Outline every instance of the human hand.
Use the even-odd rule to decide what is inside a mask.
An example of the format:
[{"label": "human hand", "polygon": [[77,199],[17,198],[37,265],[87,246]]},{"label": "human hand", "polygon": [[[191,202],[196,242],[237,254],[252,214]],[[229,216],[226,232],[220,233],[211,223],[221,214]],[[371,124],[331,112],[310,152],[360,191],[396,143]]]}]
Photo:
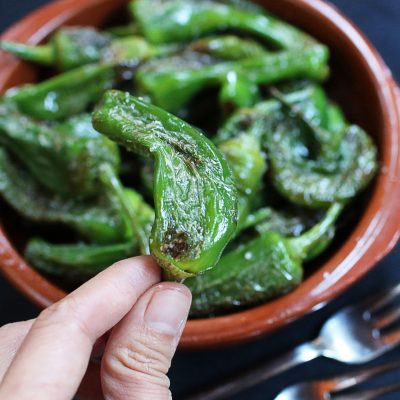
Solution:
[{"label": "human hand", "polygon": [[[171,398],[167,372],[187,318],[191,300],[190,292],[184,285],[168,282],[159,283],[161,274],[159,268],[150,256],[132,258],[116,263],[57,303],[46,309],[34,320],[7,325],[0,329],[0,398],[24,400],[71,400],[81,386],[79,398],[118,400],[140,400],[144,399],[162,400]],[[89,359],[103,352],[101,364],[89,363]],[[103,335],[111,330],[108,340]]]}]

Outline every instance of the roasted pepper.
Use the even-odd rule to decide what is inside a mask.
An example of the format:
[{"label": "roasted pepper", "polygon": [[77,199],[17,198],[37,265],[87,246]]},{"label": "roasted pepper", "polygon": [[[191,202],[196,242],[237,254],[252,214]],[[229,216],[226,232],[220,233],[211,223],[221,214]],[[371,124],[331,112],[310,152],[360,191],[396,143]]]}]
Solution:
[{"label": "roasted pepper", "polygon": [[196,0],[135,0],[130,3],[130,9],[142,32],[152,43],[160,43],[186,41],[214,32],[232,29],[251,33],[266,41],[274,48],[283,49],[298,47],[302,48],[315,42],[315,40],[298,29],[266,13],[264,9],[243,1],[214,1],[204,0],[200,2]]},{"label": "roasted pepper", "polygon": [[0,48],[4,50],[12,53],[25,60],[48,66],[54,65],[62,71],[72,69],[87,64],[99,61],[101,58],[102,50],[111,44],[111,35],[100,32],[94,28],[88,27],[63,27],[54,33],[48,43],[43,45],[33,45],[4,41],[0,41]]},{"label": "roasted pepper", "polygon": [[229,60],[237,60],[259,56],[268,54],[268,50],[262,45],[254,40],[246,39],[233,35],[217,35],[199,39],[189,43],[186,49],[194,52],[205,53],[217,58]]},{"label": "roasted pepper", "polygon": [[230,164],[238,191],[239,207],[238,232],[249,225],[247,218],[252,208],[253,202],[259,193],[262,183],[263,177],[267,169],[266,157],[262,148],[262,136],[263,132],[257,129],[257,125],[248,123],[251,118],[248,108],[239,110],[230,117],[218,132],[214,140]]},{"label": "roasted pepper", "polygon": [[99,167],[104,163],[110,164],[115,172],[118,172],[120,161],[119,151],[116,144],[94,130],[91,124],[91,115],[85,114],[73,117],[65,122],[54,124],[50,126],[32,119],[19,113],[13,106],[3,102],[0,106],[0,144],[8,148],[27,167],[38,182],[51,191],[66,197],[84,197],[91,196],[99,192]]},{"label": "roasted pepper", "polygon": [[327,61],[328,57],[328,51],[326,47],[321,45],[315,45],[302,50],[291,50],[229,62],[217,62],[200,54],[188,52],[159,60],[151,60],[138,69],[136,76],[136,83],[143,92],[150,95],[155,104],[172,112],[176,112],[182,107],[197,93],[201,90],[208,87],[219,87],[227,78],[228,74],[234,73],[247,78],[248,84],[256,85],[261,84],[269,84],[291,78],[307,78],[321,80],[326,78],[328,71]]},{"label": "roasted pepper", "polygon": [[338,144],[336,153],[324,154],[317,154],[315,159],[310,159],[299,153],[294,142],[301,143],[296,136],[299,131],[297,122],[292,120],[289,114],[276,113],[267,118],[265,144],[269,155],[272,179],[275,186],[280,193],[294,203],[311,207],[326,207],[335,202],[346,202],[356,196],[371,180],[374,176],[377,168],[377,151],[370,137],[358,126],[349,126],[342,135],[342,140]]},{"label": "roasted pepper", "polygon": [[11,89],[5,95],[17,104],[21,112],[39,119],[50,120],[65,118],[86,111],[87,107],[99,99],[104,91],[112,87],[115,83],[115,70],[113,64],[93,64],[80,67],[56,76],[37,84],[28,84],[17,88]]},{"label": "roasted pepper", "polygon": [[39,185],[29,172],[17,164],[9,157],[4,149],[0,148],[0,192],[2,196],[19,214],[32,221],[46,223],[57,223],[69,226],[85,238],[97,243],[113,243],[125,240],[133,236],[131,223],[126,218],[126,214],[121,210],[120,205],[112,193],[103,193],[89,200],[70,199],[66,200],[49,192]]},{"label": "roasted pepper", "polygon": [[265,232],[259,237],[238,247],[223,256],[216,267],[203,275],[186,280],[185,284],[191,289],[193,297],[191,311],[191,316],[200,317],[232,310],[239,307],[253,305],[267,300],[274,296],[281,295],[291,290],[300,283],[302,276],[302,263],[321,241],[333,226],[342,209],[342,205],[336,204],[331,207],[322,221],[298,238],[286,238],[276,232],[269,231]]},{"label": "roasted pepper", "polygon": [[100,32],[94,28],[82,27],[64,27],[57,31],[51,38],[48,44],[42,45],[34,45],[5,41],[0,41],[0,48],[13,54],[22,59],[46,66],[55,66],[61,71],[67,71],[81,66],[98,62],[109,63],[131,67],[143,60],[152,57],[170,53],[178,50],[182,46],[176,45],[164,45],[156,46],[152,45],[142,37],[134,35],[118,38],[113,37],[108,33]]},{"label": "roasted pepper", "polygon": [[90,245],[81,243],[75,244],[52,244],[40,239],[31,239],[28,244],[25,251],[25,257],[39,270],[52,275],[61,276],[70,280],[81,282],[86,281],[114,263],[135,254],[135,245],[131,242],[106,245]]},{"label": "roasted pepper", "polygon": [[151,252],[170,278],[183,279],[211,268],[217,263],[223,250],[235,231],[237,219],[237,197],[230,169],[225,160],[213,144],[197,130],[176,117],[156,107],[127,94],[116,91],[108,91],[93,115],[93,124],[96,129],[128,149],[135,152],[153,157],[155,162],[154,187],[155,221],[150,239]]}]

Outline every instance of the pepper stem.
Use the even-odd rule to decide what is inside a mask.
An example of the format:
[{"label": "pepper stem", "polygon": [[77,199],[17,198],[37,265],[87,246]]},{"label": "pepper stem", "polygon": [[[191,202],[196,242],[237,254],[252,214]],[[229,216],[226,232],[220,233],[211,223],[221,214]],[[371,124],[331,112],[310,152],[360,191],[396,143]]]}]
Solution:
[{"label": "pepper stem", "polygon": [[290,245],[293,250],[302,260],[306,259],[308,254],[314,247],[329,231],[332,228],[341,212],[343,209],[344,205],[340,203],[334,203],[328,210],[325,216],[321,221],[306,232],[302,235],[296,238],[292,238],[288,240]]},{"label": "pepper stem", "polygon": [[6,41],[0,41],[0,49],[4,50],[11,53],[20,58],[27,61],[31,61],[42,65],[49,66],[55,64],[55,57],[52,45],[40,45],[36,46]]},{"label": "pepper stem", "polygon": [[133,231],[137,236],[140,250],[142,255],[150,255],[149,241],[145,229],[142,228],[137,215],[136,210],[132,209],[132,205],[127,196],[123,186],[120,180],[113,170],[109,164],[103,164],[101,167],[100,179],[106,186],[112,192],[116,195],[120,202],[126,214],[132,225]]}]

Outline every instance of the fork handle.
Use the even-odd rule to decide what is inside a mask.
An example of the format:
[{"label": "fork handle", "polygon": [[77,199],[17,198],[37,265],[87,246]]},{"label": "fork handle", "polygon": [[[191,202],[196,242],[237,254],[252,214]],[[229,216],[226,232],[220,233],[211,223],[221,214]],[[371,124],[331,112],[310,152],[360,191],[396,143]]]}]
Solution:
[{"label": "fork handle", "polygon": [[184,396],[185,400],[215,400],[226,399],[246,389],[254,386],[272,377],[291,369],[291,368],[312,360],[322,355],[322,351],[318,345],[318,341],[305,343],[272,360],[260,364],[240,373],[204,390],[192,395]]}]

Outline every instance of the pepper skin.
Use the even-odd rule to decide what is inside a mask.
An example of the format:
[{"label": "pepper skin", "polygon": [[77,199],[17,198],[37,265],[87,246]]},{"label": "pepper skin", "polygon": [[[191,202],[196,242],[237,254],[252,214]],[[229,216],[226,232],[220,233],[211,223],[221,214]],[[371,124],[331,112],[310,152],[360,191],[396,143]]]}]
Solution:
[{"label": "pepper skin", "polygon": [[129,94],[116,91],[108,91],[93,115],[93,124],[96,129],[129,150],[153,157],[155,162],[154,196],[155,212],[155,219],[150,240],[151,252],[166,271],[169,278],[181,280],[212,268],[218,261],[223,250],[235,232],[237,220],[237,196],[231,172],[225,160],[213,144],[197,130],[178,118],[152,105],[145,103]]},{"label": "pepper skin", "polygon": [[276,49],[285,49],[297,47],[302,48],[316,42],[315,40],[298,29],[266,13],[264,9],[242,1],[214,1],[204,0],[200,2],[196,0],[135,0],[130,3],[131,13],[146,38],[153,43],[184,42],[218,31],[231,30],[236,30],[253,34],[264,40]]},{"label": "pepper skin", "polygon": [[248,107],[252,106],[258,102],[261,97],[258,85],[252,82],[243,74],[239,74],[232,71],[227,74],[221,83],[222,85],[219,97],[220,103],[227,113],[237,108]]},{"label": "pepper skin", "polygon": [[266,157],[262,148],[262,131],[258,130],[256,124],[248,124],[248,119],[251,118],[248,113],[249,109],[245,108],[239,110],[230,117],[217,133],[214,139],[220,150],[226,158],[232,170],[236,187],[238,191],[239,209],[238,228],[237,233],[249,225],[247,219],[255,199],[260,193],[263,177],[267,169]]},{"label": "pepper skin", "polygon": [[195,52],[208,54],[216,58],[230,60],[237,60],[259,56],[269,54],[268,50],[262,45],[254,40],[246,39],[233,35],[220,35],[216,36],[211,36],[199,39],[193,42],[188,44],[187,49]]},{"label": "pepper skin", "polygon": [[148,62],[138,69],[136,76],[136,83],[139,89],[150,96],[155,104],[171,112],[178,112],[198,92],[208,87],[219,87],[227,78],[228,74],[234,73],[246,77],[249,84],[257,85],[275,83],[286,79],[297,78],[307,78],[319,80],[326,79],[328,72],[327,64],[329,53],[327,47],[320,45],[316,45],[300,50],[291,50],[243,59],[238,61],[222,62],[217,62],[198,53],[187,53]]},{"label": "pepper skin", "polygon": [[142,37],[133,35],[119,38],[114,38],[108,33],[100,32],[93,28],[83,27],[65,27],[57,31],[52,37],[48,44],[35,46],[26,44],[6,41],[0,41],[0,48],[15,55],[24,60],[47,66],[54,66],[61,71],[66,71],[89,64],[100,62],[105,62],[112,63],[116,65],[127,65],[131,66],[138,62],[151,57],[169,53],[177,50],[181,47],[177,45],[166,45],[156,46],[152,45]]},{"label": "pepper skin", "polygon": [[353,198],[370,183],[377,169],[377,150],[370,137],[359,127],[354,125],[346,128],[336,154],[331,154],[327,157],[322,156],[314,160],[305,158],[294,151],[293,141],[296,124],[291,126],[290,117],[279,117],[279,113],[273,115],[269,120],[265,144],[269,155],[272,180],[277,190],[285,197],[295,204],[316,208],[326,207],[335,202],[347,202]]},{"label": "pepper skin", "polygon": [[88,27],[64,27],[55,32],[48,44],[35,46],[33,45],[4,41],[0,41],[0,48],[14,54],[20,58],[29,61],[48,66],[55,65],[59,70],[64,71],[88,64],[96,62],[100,60],[102,50],[111,43],[111,35],[100,32],[94,28]]},{"label": "pepper skin", "polygon": [[77,199],[66,200],[45,190],[42,186],[38,184],[30,173],[14,162],[4,149],[0,148],[0,193],[4,200],[20,214],[29,220],[40,223],[62,224],[70,227],[83,237],[95,243],[112,243],[119,242],[133,237],[131,226],[114,195],[109,193],[104,193],[92,199],[84,201]]},{"label": "pepper skin", "polygon": [[120,162],[119,150],[116,144],[94,130],[91,123],[91,117],[88,113],[73,117],[65,122],[54,124],[50,126],[32,119],[20,113],[11,106],[4,103],[0,105],[0,143],[8,149],[27,167],[38,182],[51,191],[65,197],[87,197],[98,193],[101,189],[99,179],[99,167],[104,163],[109,163],[117,174]]},{"label": "pepper skin", "polygon": [[190,288],[193,297],[191,311],[191,315],[195,317],[201,317],[218,314],[228,311],[233,311],[235,308],[258,304],[276,296],[281,295],[291,290],[300,283],[302,276],[302,262],[326,234],[332,228],[342,209],[341,205],[335,204],[329,210],[323,220],[300,237],[291,239],[285,238],[277,232],[266,231],[259,237],[239,246],[223,256],[217,266],[212,270],[203,275],[186,280],[185,284]]},{"label": "pepper skin", "polygon": [[86,111],[87,107],[97,101],[105,90],[111,88],[115,82],[115,73],[113,64],[89,64],[61,74],[37,84],[29,84],[16,88],[10,89],[6,94],[7,97],[16,103],[21,112],[38,119],[49,120],[61,119]]},{"label": "pepper skin", "polygon": [[39,270],[51,275],[64,277],[74,281],[84,282],[97,274],[114,263],[135,254],[135,245],[129,242],[106,245],[98,245],[78,243],[79,244],[52,244],[40,239],[33,239],[29,241],[25,251],[25,256],[29,262]]}]

